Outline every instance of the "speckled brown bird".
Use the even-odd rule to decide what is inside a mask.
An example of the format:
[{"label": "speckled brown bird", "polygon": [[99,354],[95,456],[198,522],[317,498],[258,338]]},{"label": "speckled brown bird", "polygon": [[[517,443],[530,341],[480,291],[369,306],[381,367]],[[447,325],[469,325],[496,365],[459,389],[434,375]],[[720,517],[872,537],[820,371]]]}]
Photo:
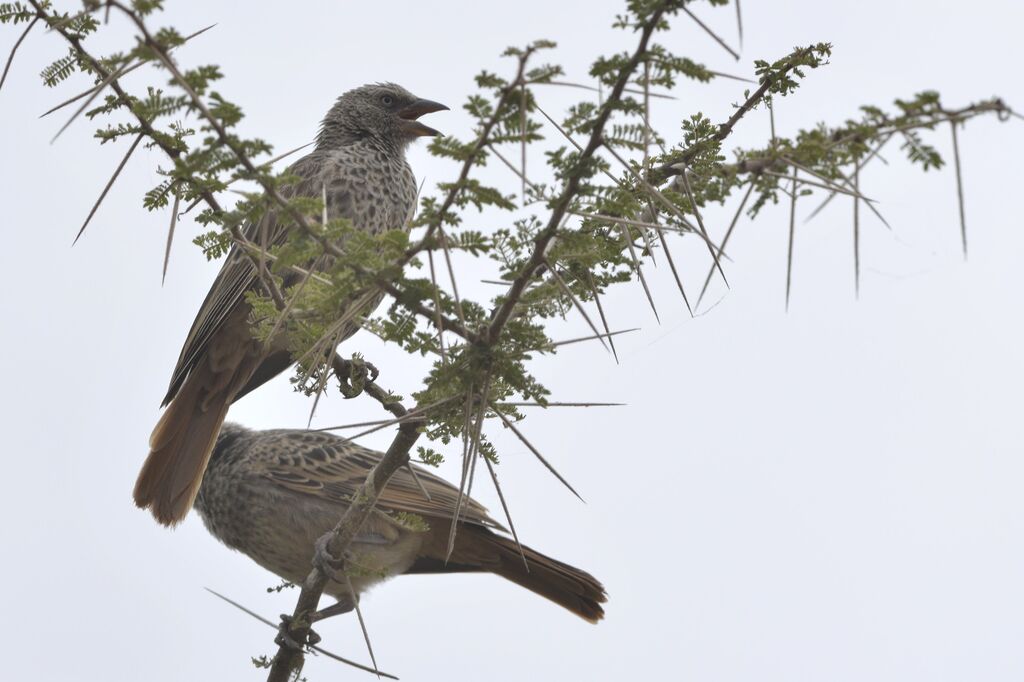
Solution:
[{"label": "speckled brown bird", "polygon": [[[282,334],[265,344],[255,341],[250,330],[250,308],[244,297],[247,291],[260,289],[258,275],[250,259],[236,246],[227,258],[198,313],[188,335],[163,402],[167,408],[150,437],[150,451],[134,487],[134,500],[140,508],[149,508],[157,521],[168,526],[180,522],[191,508],[218,433],[231,403],[285,370],[293,361]],[[418,137],[439,134],[417,120],[422,115],[448,108],[430,100],[418,98],[394,83],[363,86],[343,94],[324,118],[314,151],[291,166],[289,171],[301,179],[280,189],[285,198],[300,196],[320,197],[326,192],[327,218],[349,218],[357,229],[374,233],[405,228],[414,214],[417,190],[414,177],[405,157],[405,149]],[[255,243],[275,245],[287,240],[289,228],[278,224],[276,213],[269,211],[259,222],[246,226],[246,238]],[[355,321],[342,333],[342,341],[359,329]],[[368,313],[379,304],[382,296],[368,303],[360,315]],[[286,278],[285,285],[296,283]]]},{"label": "speckled brown bird", "polygon": [[[255,431],[227,422],[219,436],[194,506],[211,533],[229,547],[239,550],[265,568],[291,582],[301,583],[311,570],[315,542],[339,521],[351,498],[383,455],[329,433],[300,430]],[[603,618],[604,587],[592,575],[523,546],[528,570],[516,546],[478,502],[463,499],[463,515],[450,559],[445,560],[451,522],[458,497],[458,489],[421,467],[414,468],[430,499],[423,494],[409,470],[401,469],[389,480],[376,508],[350,548],[350,578],[356,597],[374,584],[398,574],[478,572],[492,572],[545,597],[592,623]],[[354,605],[346,585],[330,580],[325,591],[340,601],[342,611]],[[402,512],[416,515],[428,524],[425,529],[395,514]]]}]

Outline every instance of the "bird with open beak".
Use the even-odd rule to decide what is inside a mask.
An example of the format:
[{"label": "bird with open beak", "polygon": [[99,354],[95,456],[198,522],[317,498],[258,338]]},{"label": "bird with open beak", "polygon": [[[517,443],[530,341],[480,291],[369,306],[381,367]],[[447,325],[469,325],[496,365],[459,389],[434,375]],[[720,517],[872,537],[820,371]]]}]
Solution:
[{"label": "bird with open beak", "polygon": [[[150,450],[135,485],[134,498],[139,508],[148,508],[160,523],[171,526],[181,521],[192,506],[217,437],[231,403],[287,369],[293,361],[283,332],[263,343],[253,337],[246,291],[262,291],[257,268],[237,244],[227,257],[189,331],[162,404],[167,407],[151,435]],[[341,95],[323,120],[314,151],[293,164],[287,171],[299,179],[279,189],[285,199],[303,197],[325,198],[327,219],[347,218],[355,228],[375,234],[407,227],[416,210],[417,184],[405,157],[406,148],[419,137],[440,134],[420,121],[421,116],[449,108],[433,101],[416,97],[398,85],[386,83],[363,86]],[[271,210],[243,229],[247,241],[270,247],[286,243],[291,228]],[[337,338],[342,341],[358,331],[358,319],[376,309],[384,295],[379,293],[356,311],[340,311],[340,319],[350,319]],[[299,282],[301,276],[283,272],[285,288]],[[305,265],[314,271],[327,266],[326,258]]]}]

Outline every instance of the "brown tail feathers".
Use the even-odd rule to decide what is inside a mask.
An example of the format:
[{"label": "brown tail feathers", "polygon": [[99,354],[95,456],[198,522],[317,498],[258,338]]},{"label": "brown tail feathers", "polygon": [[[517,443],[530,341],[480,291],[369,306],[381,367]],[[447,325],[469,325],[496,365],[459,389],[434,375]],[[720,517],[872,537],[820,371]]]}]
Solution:
[{"label": "brown tail feathers", "polygon": [[[514,541],[488,532],[488,539],[496,548],[501,562],[495,573],[550,600],[592,623],[596,623],[604,617],[604,611],[601,605],[606,602],[607,598],[603,585],[587,572],[556,560],[524,546],[522,556]],[[523,555],[526,559],[526,567],[523,561]]]},{"label": "brown tail feathers", "polygon": [[134,490],[134,500],[138,507],[150,509],[153,515],[161,524],[172,526],[182,521],[190,510],[197,494],[216,439],[235,392],[232,387],[222,385],[212,390],[207,387],[216,384],[206,372],[197,371],[190,374],[160,419],[150,438],[150,451],[137,480]]},{"label": "brown tail feathers", "polygon": [[456,545],[449,561],[445,561],[440,540],[447,540],[446,527],[439,525],[432,529],[438,544],[432,547],[413,564],[407,573],[492,572],[540,595],[592,623],[596,623],[604,617],[604,611],[601,605],[608,600],[603,585],[587,572],[551,558],[526,546],[522,546],[522,555],[513,540],[496,534],[483,527],[461,526],[456,537]]}]

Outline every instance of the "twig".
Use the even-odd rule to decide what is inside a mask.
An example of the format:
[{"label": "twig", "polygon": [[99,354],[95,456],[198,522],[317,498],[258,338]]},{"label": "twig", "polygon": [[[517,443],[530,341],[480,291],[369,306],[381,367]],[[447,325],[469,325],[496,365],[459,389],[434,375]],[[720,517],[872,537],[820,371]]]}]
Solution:
[{"label": "twig", "polygon": [[[475,463],[481,437],[482,426],[488,402],[491,377],[490,371],[486,371],[482,380],[479,402],[479,408],[475,409],[474,401],[476,397],[475,385],[471,383],[466,394],[465,416],[463,431],[463,466],[458,495],[450,528],[445,563],[449,560],[454,550],[458,524],[461,520],[463,504],[469,505],[469,496],[475,471]],[[476,419],[474,424],[474,414]]]},{"label": "twig", "polygon": [[513,164],[493,145],[492,145],[487,148],[492,153],[507,167],[518,177],[520,178],[525,185],[539,192],[540,188],[529,180],[520,168],[518,168]]},{"label": "twig", "polygon": [[[744,208],[754,188],[754,183],[752,180],[748,185],[748,190],[741,201],[723,238],[720,248],[724,250],[736,226]],[[698,309],[708,287],[715,270],[713,263],[709,270],[697,301],[696,306]]]},{"label": "twig", "polygon": [[967,258],[968,253],[967,234],[961,166],[958,138],[957,136],[956,121],[950,121],[954,155],[954,163],[957,185],[958,205],[962,241],[962,245],[965,261]]},{"label": "twig", "polygon": [[91,7],[87,7],[84,9],[79,11],[72,15],[65,16],[59,19],[54,14],[47,19],[56,19],[55,21],[48,21],[48,27],[47,31],[63,29],[81,18],[93,12],[97,8]]},{"label": "twig", "polygon": [[[678,177],[681,182],[686,194],[687,198],[690,203],[697,221],[700,232],[704,239],[709,251],[713,258],[714,264],[727,288],[729,284],[721,265],[718,255],[705,227],[698,207],[687,177],[687,173],[683,172]],[[720,252],[721,247],[717,248]]]},{"label": "twig", "polygon": [[[39,116],[39,118],[43,118],[78,100],[88,96],[101,86],[97,84],[85,91],[56,105]],[[120,78],[143,66],[151,62],[149,60],[140,60],[120,72]],[[212,24],[183,38],[182,43],[183,44],[215,27],[218,24]],[[176,48],[169,48],[172,50]]]},{"label": "twig", "polygon": [[551,349],[565,345],[569,345],[585,341],[604,338],[610,338],[617,335],[638,331],[641,328],[633,328],[618,331],[580,337],[545,344],[542,348]]},{"label": "twig", "polygon": [[[260,164],[258,168],[265,169],[269,169],[273,164],[290,156],[314,144],[316,141],[306,143],[274,157]],[[195,208],[198,204],[203,202],[203,196],[195,200],[188,206],[184,212],[185,215]],[[241,176],[237,176],[224,183],[225,188],[244,178]]]},{"label": "twig", "polygon": [[480,155],[490,143],[491,132],[505,114],[505,107],[523,81],[527,63],[536,48],[531,45],[519,57],[516,76],[501,90],[501,94],[489,118],[484,121],[475,143],[463,162],[459,175],[436,211],[437,219],[428,224],[425,233],[418,243],[407,251],[399,266],[403,266],[424,249],[435,231],[442,226],[446,215],[457,200],[472,168],[477,164]]},{"label": "twig", "polygon": [[516,530],[503,492],[498,480],[492,464],[489,458],[484,455],[484,460],[496,490],[512,535],[518,551],[522,560],[527,573],[529,573],[529,566],[521,543]]},{"label": "twig", "polygon": [[15,43],[9,55],[2,73],[0,76],[0,88],[1,90],[5,81],[14,58],[16,52],[31,30],[36,24],[40,17],[36,16],[28,25]]},{"label": "twig", "polygon": [[[850,190],[834,184],[826,184],[821,182],[817,182],[802,177],[799,182],[806,185],[839,193],[850,196],[856,196],[867,203],[871,202],[872,200],[860,195],[854,193]],[[782,179],[790,179],[791,176],[773,171],[765,170],[761,174]],[[803,170],[809,174],[813,172],[797,164],[790,162],[791,166],[797,169]]]},{"label": "twig", "polygon": [[786,291],[785,309],[788,312],[790,300],[794,244],[795,236],[795,207],[797,196],[798,171],[794,166],[792,178],[792,189],[790,209],[789,234],[787,262]]},{"label": "twig", "polygon": [[658,229],[657,232],[669,266],[681,295],[687,308],[689,314],[693,317],[693,309],[690,304],[679,274],[676,267],[666,238],[662,230]]},{"label": "twig", "polygon": [[734,0],[736,10],[737,26],[739,42],[741,50],[743,46],[743,29],[742,16],[740,4],[740,0]]},{"label": "twig", "polygon": [[127,152],[117,167],[90,211],[73,241],[73,245],[78,241],[91,220],[131,156],[145,135],[141,132],[132,143]]},{"label": "twig", "polygon": [[[437,408],[461,397],[455,394],[425,406],[419,406],[392,419],[371,421],[317,428],[312,431],[326,431],[339,430],[369,426],[374,426],[374,428],[349,437],[351,441],[385,427],[402,423],[414,419],[421,419]],[[373,383],[363,389],[369,392]]]},{"label": "twig", "polygon": [[557,479],[581,501],[585,502],[579,494],[568,482],[543,456],[519,430],[511,420],[509,420],[492,402],[491,407],[505,424],[517,437]]},{"label": "twig", "polygon": [[175,228],[178,217],[178,212],[180,204],[180,195],[176,192],[171,213],[171,219],[168,231],[162,274],[161,285],[165,282],[169,261]]},{"label": "twig", "polygon": [[[442,246],[446,264],[453,292],[453,297],[455,301],[458,318],[461,325],[465,327],[465,317],[459,294],[456,280],[449,250],[447,236],[443,228],[439,223],[438,228],[439,240]],[[436,315],[440,317],[441,311],[436,308]]]},{"label": "twig", "polygon": [[374,672],[379,676],[381,675],[376,660],[369,635],[359,602],[354,589],[349,574],[344,574],[349,592],[352,597],[355,611],[373,667]]},{"label": "twig", "polygon": [[599,214],[583,211],[568,211],[569,214],[590,219],[646,228],[666,230],[687,233],[687,232],[697,234],[697,229],[686,223],[687,229],[683,230],[670,226],[648,221],[636,220],[601,214]]},{"label": "twig", "polygon": [[[855,297],[859,299],[860,267],[860,230],[859,207],[860,200],[858,196],[853,196],[853,239],[855,282]],[[860,160],[854,159],[853,185],[856,189],[859,185]]]},{"label": "twig", "polygon": [[[493,313],[491,322],[487,329],[484,340],[492,343],[496,342],[533,275],[544,263],[548,245],[555,236],[578,191],[585,162],[592,158],[602,143],[604,128],[612,114],[612,107],[603,104],[593,123],[591,136],[586,148],[581,151],[577,164],[578,171],[570,173],[560,195],[552,203],[547,224],[535,237],[533,252],[514,280],[501,304]],[[610,101],[618,101],[641,60],[646,53],[649,40],[660,23],[667,7],[664,3],[652,10],[640,31],[640,36],[636,49],[620,70],[609,96]]]},{"label": "twig", "polygon": [[[881,150],[892,137],[892,133],[883,139],[860,163],[860,168],[862,168],[871,160],[876,156],[878,156]],[[825,207],[839,192],[833,191],[805,218],[804,223],[808,222],[818,215]],[[880,155],[878,159],[883,159]]]},{"label": "twig", "polygon": [[505,401],[500,403],[495,404],[500,407],[600,407],[625,406],[627,403],[591,402],[551,402],[542,404],[537,402],[513,402]]},{"label": "twig", "polygon": [[582,305],[552,265],[548,262],[547,267],[553,278],[572,303],[577,309],[600,341],[605,350],[609,350],[608,346],[605,344],[601,334]]},{"label": "twig", "polygon": [[77,118],[113,80],[123,75],[125,69],[123,68],[111,72],[94,88],[89,96],[71,116],[50,140],[50,144],[53,144],[58,138]]},{"label": "twig", "polygon": [[[98,59],[93,56],[84,48],[81,38],[69,32],[59,24],[63,22],[54,22],[50,26],[52,30],[56,30],[71,46],[77,55],[86,61],[92,71],[105,78],[110,73]],[[146,118],[136,114],[135,117],[143,134],[151,139],[174,161],[180,160],[182,152],[177,148],[169,146]],[[267,277],[262,283],[269,293],[280,310],[284,305],[283,297],[272,279]],[[132,16],[149,43],[156,46],[155,52],[159,52],[162,46],[152,40],[141,21],[122,5],[115,5],[122,11]],[[210,191],[204,189],[201,194],[204,200],[215,212],[223,212],[219,203]],[[129,101],[129,97],[120,84],[118,79],[114,77],[109,86],[121,101]],[[39,15],[49,22],[52,17],[46,14],[44,5],[38,0],[28,0]],[[235,241],[246,241],[237,225],[231,227],[231,234]],[[258,268],[258,260],[247,250],[250,259]],[[275,192],[277,199],[281,197]]]},{"label": "twig", "polygon": [[734,50],[721,38],[688,9],[684,5],[682,8],[685,13],[689,16],[709,35],[738,61],[740,57],[739,53]]},{"label": "twig", "polygon": [[[805,172],[813,175],[819,178],[829,186],[825,188],[833,192],[837,192],[850,194],[849,190],[844,191],[841,187],[835,186],[833,181],[820,173],[801,165],[784,156],[783,160]],[[858,193],[858,196],[883,224],[887,229],[892,230],[891,226],[878,209],[874,206],[875,200],[870,199]],[[844,174],[837,167],[836,170],[847,186],[852,186],[850,178]],[[805,180],[800,180],[806,184],[815,184]]]},{"label": "twig", "polygon": [[[807,47],[793,53],[787,63],[777,74],[777,79],[765,79],[757,89],[752,93],[746,99],[727,120],[719,125],[712,139],[717,142],[722,142],[729,136],[740,120],[762,100],[777,80],[786,77],[793,69],[797,68],[797,57],[808,52]],[[662,178],[680,174],[685,171],[688,166],[700,151],[701,147],[695,144],[683,152],[679,160],[667,163],[653,171],[656,178]]]},{"label": "twig", "polygon": [[[681,212],[660,192],[652,186],[638,173],[610,146],[604,146],[634,177],[641,186],[667,206],[676,214],[681,217]],[[654,222],[653,226],[658,235],[674,278],[689,313],[693,316],[693,310],[690,304],[663,231],[663,227]],[[715,262],[718,263],[716,248],[711,242],[703,226],[702,220],[691,195],[691,202],[700,230],[699,234],[703,237]],[[638,272],[653,309],[654,305],[638,264]],[[631,254],[636,262],[631,240],[629,244]],[[657,310],[654,314],[657,318]],[[653,215],[654,210],[650,209]]]},{"label": "twig", "polygon": [[439,315],[441,310],[439,287],[437,282],[433,251],[428,250],[427,254],[432,287],[432,293],[434,301],[435,321],[437,328],[437,334],[438,348],[443,364],[447,364],[447,356],[444,344],[443,331]]},{"label": "twig", "polygon": [[[390,674],[361,664],[335,654],[316,645],[311,645],[307,644],[308,647],[316,652],[327,656],[335,660],[364,671],[377,674],[379,676],[386,677],[390,679],[398,680],[399,678]],[[278,626],[271,621],[261,616],[237,602],[209,588],[203,588],[207,591],[217,597],[261,622],[276,630]]]},{"label": "twig", "polygon": [[618,224],[619,229],[629,254],[635,266],[638,277],[650,306],[657,322],[660,324],[660,318],[650,289],[643,272],[641,259],[637,256],[635,247],[627,226],[622,224]]},{"label": "twig", "polygon": [[603,307],[600,301],[600,296],[593,279],[593,277],[588,269],[586,275],[587,279],[587,283],[597,307],[602,324],[606,334],[608,334],[608,340],[616,365],[619,361],[613,339],[612,340],[610,330]]},{"label": "twig", "polygon": [[472,416],[473,398],[475,394],[475,387],[471,379],[465,395],[465,400],[462,436],[463,449],[462,454],[462,469],[458,494],[453,514],[452,525],[450,529],[445,560],[447,562],[453,550],[457,523],[459,519],[469,473],[470,435],[472,424]]},{"label": "twig", "polygon": [[524,207],[526,202],[526,175],[527,153],[527,93],[525,84],[520,86],[520,134],[521,170],[521,184],[522,200]]},{"label": "twig", "polygon": [[418,474],[412,464],[407,462],[405,466],[407,471],[416,484],[424,498],[428,501],[432,500],[430,493],[422,482]]},{"label": "twig", "polygon": [[[602,92],[600,88],[583,84],[565,81],[550,80],[550,81],[530,82],[534,85],[551,85],[584,89],[598,93]],[[677,98],[669,94],[655,92],[651,92],[650,97],[671,100],[676,100]],[[713,71],[707,71],[716,76],[741,80],[747,80],[739,77]],[[641,94],[642,91],[626,87],[622,91],[634,94]]]}]

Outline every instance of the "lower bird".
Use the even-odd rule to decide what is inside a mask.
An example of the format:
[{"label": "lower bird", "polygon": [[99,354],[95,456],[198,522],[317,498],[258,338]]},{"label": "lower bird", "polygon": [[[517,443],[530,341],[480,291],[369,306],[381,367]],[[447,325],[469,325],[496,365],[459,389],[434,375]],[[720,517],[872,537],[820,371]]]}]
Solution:
[{"label": "lower bird", "polygon": [[[336,525],[368,473],[384,455],[331,434],[304,430],[252,430],[227,422],[220,431],[194,505],[209,531],[226,545],[241,552],[287,581],[301,583],[311,570],[317,540]],[[602,618],[606,593],[601,583],[586,572],[523,546],[522,551],[478,502],[464,497],[453,551],[447,556],[449,532],[459,495],[458,489],[425,469],[413,466],[417,474],[401,468],[389,481],[375,509],[350,548],[345,563],[347,578],[338,574],[328,581],[325,592],[337,599],[336,613],[353,608],[361,593],[382,580],[401,574],[492,572],[550,600],[594,624]]]}]

